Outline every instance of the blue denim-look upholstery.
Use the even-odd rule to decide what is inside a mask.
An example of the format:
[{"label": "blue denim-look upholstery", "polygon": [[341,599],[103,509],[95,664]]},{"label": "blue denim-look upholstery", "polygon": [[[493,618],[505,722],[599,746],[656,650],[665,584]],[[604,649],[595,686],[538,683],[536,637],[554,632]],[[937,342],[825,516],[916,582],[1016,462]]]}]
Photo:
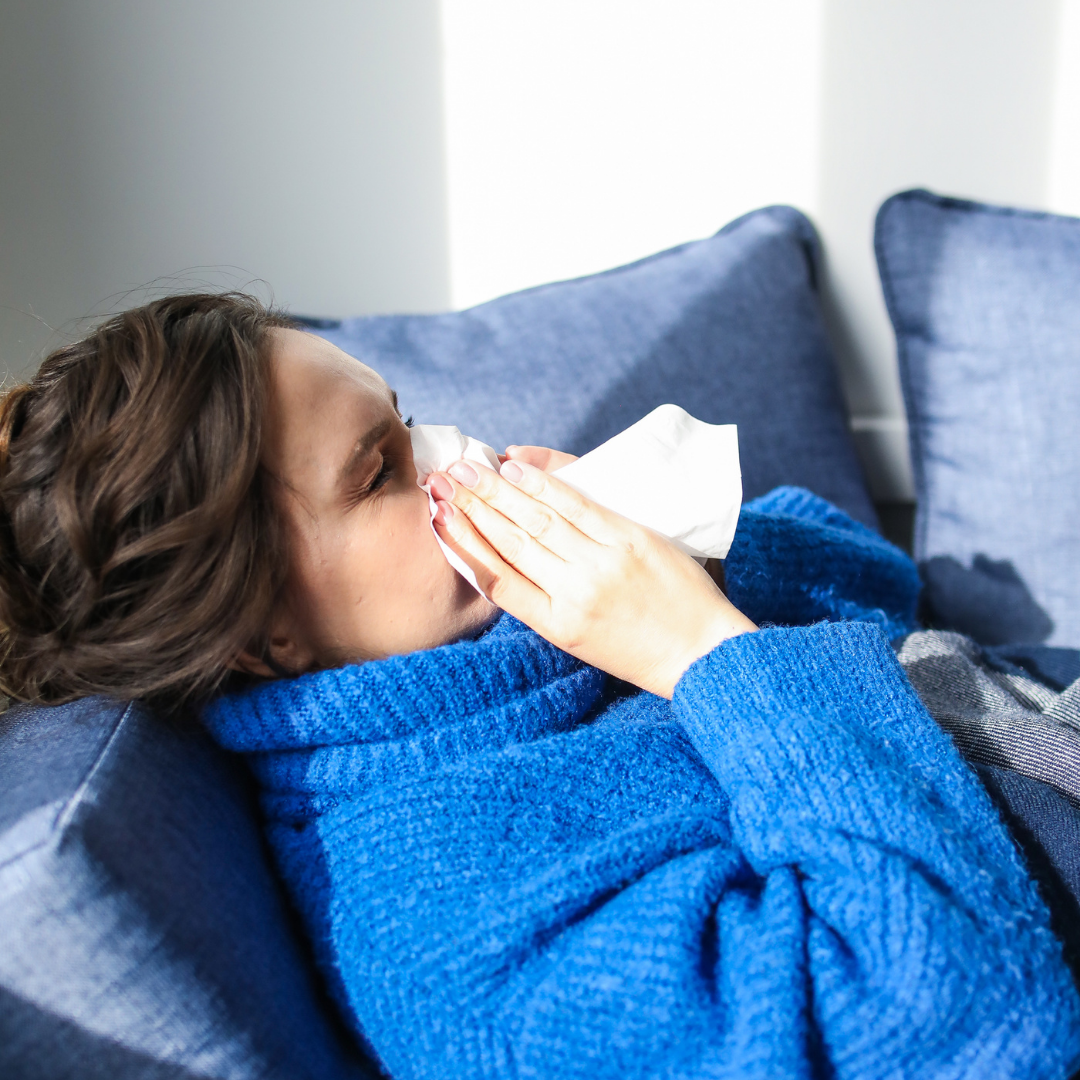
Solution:
[{"label": "blue denim-look upholstery", "polygon": [[786,484],[807,487],[869,525],[877,523],[853,448],[822,319],[817,288],[819,246],[811,223],[793,208],[771,207],[745,215],[708,240],[690,243],[604,273],[521,292],[455,314],[398,316],[314,322],[318,332],[383,374],[399,394],[402,409],[424,423],[450,423],[502,450],[509,443],[534,443],[583,454],[663,403],[672,401],[707,422],[738,423],[745,499]]},{"label": "blue denim-look upholstery", "polygon": [[196,1078],[357,1078],[375,1074],[353,1060],[334,1024],[266,858],[246,775],[201,732],[172,727],[139,708],[92,699],[51,709],[16,708],[0,718],[0,1077],[12,1080],[111,1080]]},{"label": "blue denim-look upholstery", "polygon": [[913,191],[891,197],[878,212],[875,245],[886,299],[896,333],[911,436],[918,503],[914,546],[926,583],[932,621],[966,633],[987,644],[1024,641],[1080,646],[1080,369],[1080,219],[995,207]]}]

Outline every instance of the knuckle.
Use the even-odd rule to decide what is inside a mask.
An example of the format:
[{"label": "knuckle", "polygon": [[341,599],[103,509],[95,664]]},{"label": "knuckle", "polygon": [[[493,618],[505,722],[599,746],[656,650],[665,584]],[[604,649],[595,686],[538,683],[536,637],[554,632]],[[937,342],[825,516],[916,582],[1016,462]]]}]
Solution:
[{"label": "knuckle", "polygon": [[538,511],[535,515],[531,532],[536,539],[542,540],[550,536],[554,526],[555,522],[554,516],[549,512],[545,511]]},{"label": "knuckle", "polygon": [[559,511],[564,519],[582,531],[587,531],[585,527],[589,518],[589,504],[581,494],[572,489],[568,489],[560,500]]},{"label": "knuckle", "polygon": [[565,508],[562,512],[564,517],[573,524],[577,524],[581,522],[586,513],[587,507],[586,502],[580,494],[570,489],[564,500],[565,504]]},{"label": "knuckle", "polygon": [[524,554],[525,545],[524,538],[515,531],[510,531],[500,545],[500,554],[504,560],[513,565],[519,562]]},{"label": "knuckle", "polygon": [[648,532],[637,525],[630,523],[620,536],[617,545],[620,552],[630,559],[640,559],[646,554],[651,542],[651,538]]}]

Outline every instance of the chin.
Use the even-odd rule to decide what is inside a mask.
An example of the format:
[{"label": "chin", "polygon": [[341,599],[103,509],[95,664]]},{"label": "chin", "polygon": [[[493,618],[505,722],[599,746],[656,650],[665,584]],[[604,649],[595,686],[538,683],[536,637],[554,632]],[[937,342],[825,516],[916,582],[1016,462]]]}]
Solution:
[{"label": "chin", "polygon": [[452,598],[449,610],[448,633],[443,643],[477,636],[493,623],[500,613],[500,609],[476,590],[455,570],[446,563],[445,565],[453,580],[449,594]]}]

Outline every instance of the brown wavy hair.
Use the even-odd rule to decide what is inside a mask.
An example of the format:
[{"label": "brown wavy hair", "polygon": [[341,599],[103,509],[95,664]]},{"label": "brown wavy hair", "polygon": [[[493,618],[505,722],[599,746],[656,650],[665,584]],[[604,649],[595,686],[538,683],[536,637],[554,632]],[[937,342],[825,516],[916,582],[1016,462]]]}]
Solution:
[{"label": "brown wavy hair", "polygon": [[0,690],[18,700],[56,704],[92,694],[153,701],[174,711],[212,696],[241,648],[261,648],[274,603],[284,580],[287,556],[268,477],[259,465],[269,380],[269,330],[294,324],[249,296],[230,293],[171,296],[110,318],[82,340],[49,354],[32,380],[7,391],[0,400]]}]

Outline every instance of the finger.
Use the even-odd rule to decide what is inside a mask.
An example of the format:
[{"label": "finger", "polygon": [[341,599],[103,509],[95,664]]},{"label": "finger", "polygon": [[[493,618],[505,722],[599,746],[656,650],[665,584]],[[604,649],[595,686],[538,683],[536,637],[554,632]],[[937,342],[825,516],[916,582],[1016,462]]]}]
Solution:
[{"label": "finger", "polygon": [[581,533],[600,543],[611,544],[626,538],[628,528],[634,528],[628,520],[588,499],[560,479],[525,462],[510,461],[501,466],[499,474],[515,488],[555,511],[558,515]]},{"label": "finger", "polygon": [[541,469],[546,472],[552,472],[577,460],[577,456],[545,447],[529,445],[525,446],[513,445],[507,447],[506,454],[501,457],[501,461],[508,459],[525,462]]},{"label": "finger", "polygon": [[[457,482],[453,484],[450,494],[453,505],[466,515],[475,529],[501,559],[513,567],[547,592],[556,587],[559,575],[565,577],[566,565],[562,558],[474,491]],[[503,486],[521,502],[532,502],[489,470],[469,468],[478,488]],[[570,526],[540,504],[533,504],[551,521],[553,530],[573,531]],[[440,498],[450,486],[440,475],[440,483],[432,487]],[[578,545],[589,543],[579,534],[575,534]],[[477,476],[478,472],[486,474],[482,477]]]},{"label": "finger", "polygon": [[480,535],[464,513],[456,511],[452,504],[437,500],[438,512],[432,522],[439,536],[472,570],[482,591],[492,602],[534,628],[543,625],[544,616],[550,614],[550,598],[543,590],[504,561]]},{"label": "finger", "polygon": [[[580,556],[588,540],[558,514],[491,470],[462,461],[451,466],[449,472],[454,490],[446,493],[460,509],[464,510],[486,537],[488,516],[473,503],[485,503],[563,560]],[[507,559],[507,552],[499,550]]]}]

